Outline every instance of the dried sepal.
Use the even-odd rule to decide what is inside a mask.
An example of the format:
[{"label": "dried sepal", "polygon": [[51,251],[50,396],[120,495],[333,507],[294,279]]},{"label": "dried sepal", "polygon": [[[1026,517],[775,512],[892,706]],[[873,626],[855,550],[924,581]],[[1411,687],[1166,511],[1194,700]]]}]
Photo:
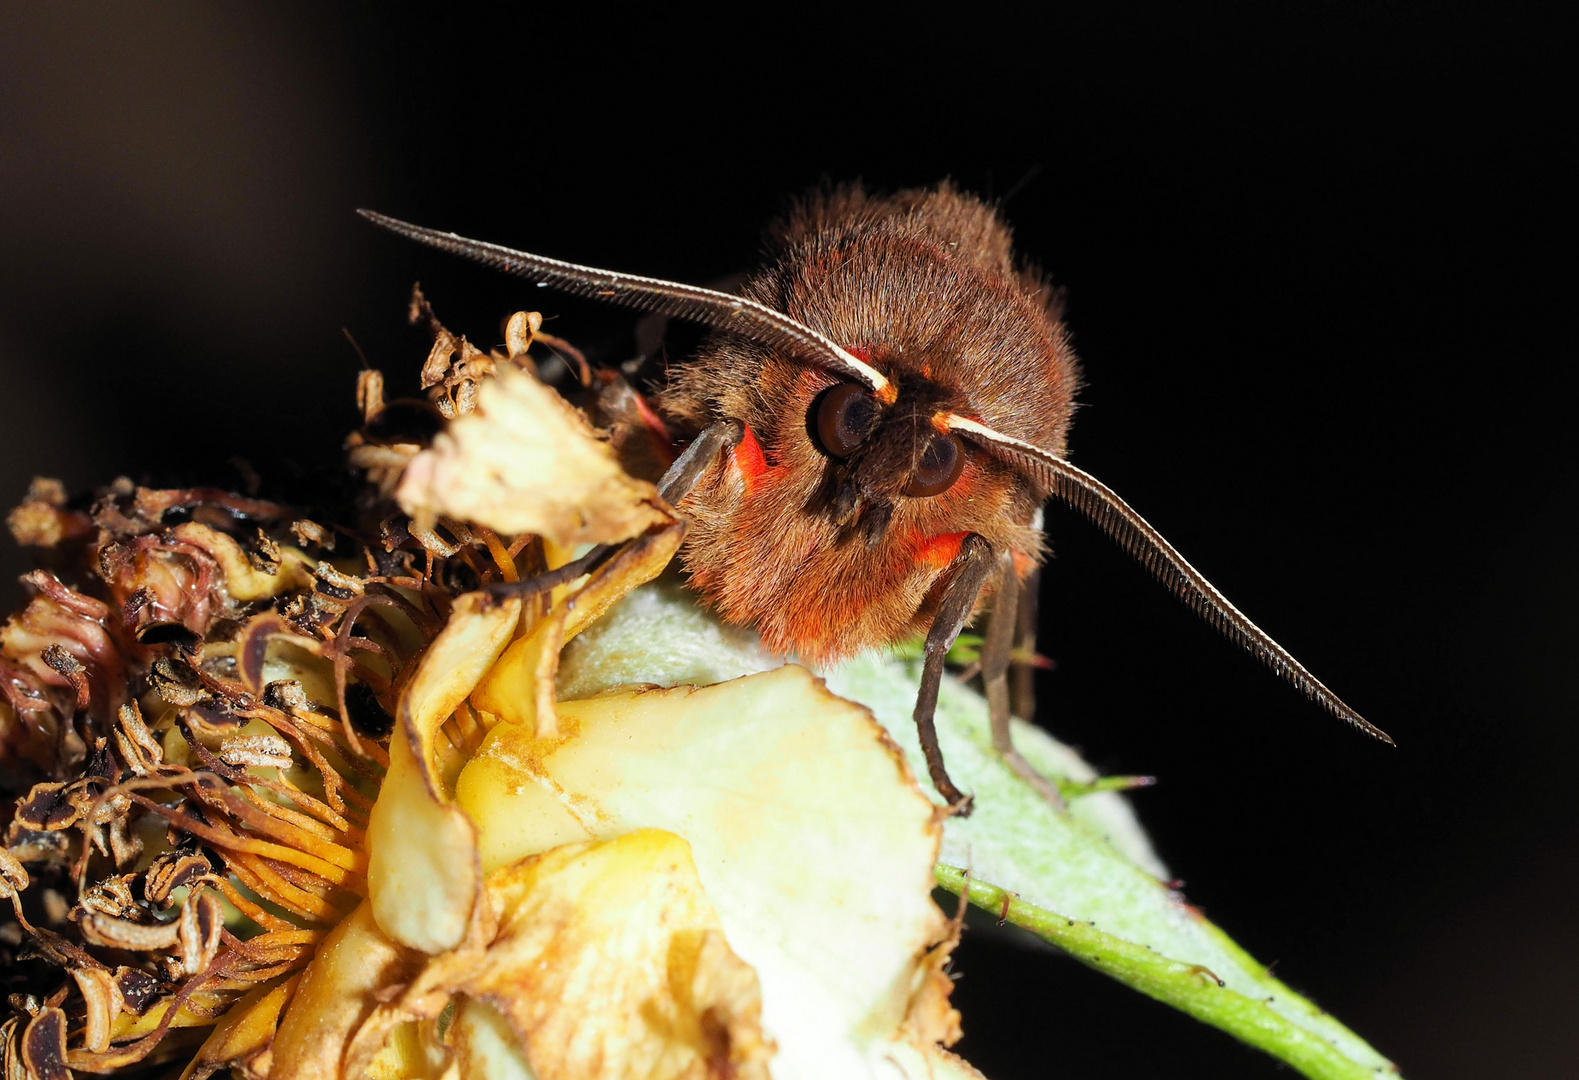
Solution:
[{"label": "dried sepal", "polygon": [[309,519],[303,518],[292,522],[290,528],[293,535],[302,546],[314,546],[326,551],[332,551],[336,543],[333,531]]},{"label": "dried sepal", "polygon": [[193,891],[183,904],[177,924],[179,950],[185,974],[195,975],[207,969],[218,950],[224,926],[224,910],[219,900],[208,891]]},{"label": "dried sepal", "polygon": [[122,706],[117,715],[117,724],[113,734],[119,755],[131,773],[137,776],[148,776],[157,773],[163,764],[163,750],[161,745],[148,729],[143,719],[140,708],[133,700]]},{"label": "dried sepal", "polygon": [[0,899],[12,899],[20,896],[30,885],[30,877],[21,862],[7,848],[0,848]]},{"label": "dried sepal", "polygon": [[397,502],[422,525],[442,514],[475,522],[505,534],[534,533],[562,546],[588,542],[616,542],[671,520],[651,484],[631,478],[623,471],[609,446],[596,438],[585,417],[551,389],[512,367],[505,367],[480,386],[476,412],[458,418],[410,463],[396,494]]},{"label": "dried sepal", "polygon": [[[476,408],[478,383],[496,373],[499,358],[483,352],[461,335],[455,335],[442,325],[419,287],[413,287],[408,318],[412,325],[425,323],[433,339],[432,347],[421,371],[420,384],[443,417],[449,419],[468,414]],[[518,351],[512,348],[512,356]]]}]

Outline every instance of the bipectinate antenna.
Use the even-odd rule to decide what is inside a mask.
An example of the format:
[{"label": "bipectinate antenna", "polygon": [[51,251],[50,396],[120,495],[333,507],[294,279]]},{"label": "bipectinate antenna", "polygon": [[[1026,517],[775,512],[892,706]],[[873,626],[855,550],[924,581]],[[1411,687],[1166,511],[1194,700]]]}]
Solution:
[{"label": "bipectinate antenna", "polygon": [[1158,531],[1101,481],[1048,451],[958,414],[948,414],[943,420],[950,429],[975,442],[1028,474],[1054,497],[1087,517],[1210,625],[1265,664],[1272,671],[1335,716],[1392,745],[1393,740],[1354,711],[1308,671],[1299,661],[1242,613],[1165,539]]},{"label": "bipectinate antenna", "polygon": [[739,335],[761,345],[777,348],[798,359],[829,369],[867,387],[882,403],[891,404],[898,393],[889,379],[821,333],[757,301],[705,288],[586,266],[519,251],[415,225],[364,209],[357,212],[368,221],[411,240],[571,294],[694,321]]}]

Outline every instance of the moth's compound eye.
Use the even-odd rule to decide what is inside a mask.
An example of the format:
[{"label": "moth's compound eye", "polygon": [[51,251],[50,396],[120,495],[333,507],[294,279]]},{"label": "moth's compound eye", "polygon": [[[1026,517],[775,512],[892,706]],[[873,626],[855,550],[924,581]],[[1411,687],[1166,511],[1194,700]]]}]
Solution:
[{"label": "moth's compound eye", "polygon": [[875,426],[878,416],[879,405],[866,389],[851,383],[840,383],[822,394],[814,406],[814,421],[812,425],[821,448],[831,457],[842,458],[852,455],[863,445]]},{"label": "moth's compound eye", "polygon": [[964,450],[957,436],[945,434],[934,434],[927,442],[909,482],[903,493],[913,497],[928,497],[940,494],[952,487],[962,473],[965,461]]}]

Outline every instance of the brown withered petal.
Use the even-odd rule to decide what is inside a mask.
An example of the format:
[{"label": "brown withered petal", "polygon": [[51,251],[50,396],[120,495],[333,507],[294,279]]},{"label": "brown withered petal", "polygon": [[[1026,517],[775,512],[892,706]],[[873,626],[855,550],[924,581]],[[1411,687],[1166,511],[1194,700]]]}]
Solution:
[{"label": "brown withered petal", "polygon": [[91,944],[140,952],[164,950],[176,947],[179,942],[179,926],[176,922],[147,925],[88,911],[78,922],[83,938]]},{"label": "brown withered petal", "polygon": [[253,543],[247,550],[247,558],[252,567],[261,572],[272,575],[277,574],[281,566],[282,560],[280,549],[277,543],[258,527]]},{"label": "brown withered petal", "polygon": [[66,495],[64,487],[60,481],[52,478],[34,477],[23,502],[11,511],[7,518],[7,524],[18,545],[49,548],[87,534],[93,525],[86,515],[65,509]]},{"label": "brown withered petal", "polygon": [[326,562],[320,562],[313,572],[315,593],[334,601],[348,603],[361,595],[363,591],[363,584],[357,579],[342,573]]},{"label": "brown withered petal", "polygon": [[188,896],[178,921],[180,947],[186,974],[195,975],[205,970],[218,950],[224,925],[224,909],[219,900],[206,890]]},{"label": "brown withered petal", "polygon": [[228,738],[223,742],[218,756],[224,763],[239,767],[248,766],[290,768],[292,761],[291,745],[280,737],[271,735],[239,735]]},{"label": "brown withered petal", "polygon": [[38,832],[55,831],[72,827],[82,815],[84,808],[73,802],[67,789],[68,785],[62,782],[39,782],[16,804],[15,819],[29,829]]},{"label": "brown withered petal", "polygon": [[30,1080],[71,1080],[72,1075],[66,1065],[66,1047],[67,1021],[64,1012],[58,1008],[45,1008],[32,1018],[23,1033],[21,1043],[21,1058]]},{"label": "brown withered petal", "polygon": [[118,722],[114,735],[118,751],[129,770],[137,776],[147,776],[159,768],[163,760],[162,746],[147,728],[136,701],[132,701],[122,706],[118,714]]},{"label": "brown withered petal", "polygon": [[[180,538],[178,529],[172,533],[146,534],[104,547],[99,553],[99,570],[110,591],[111,598],[120,606],[124,630],[140,637],[150,633],[164,641],[156,627],[181,627],[193,634],[201,634],[222,605],[216,589],[223,576],[216,558],[202,546]],[[213,531],[196,525],[204,536]],[[237,548],[234,559],[242,561]]]},{"label": "brown withered petal", "polygon": [[57,831],[36,831],[27,827],[21,821],[13,820],[5,832],[4,846],[20,862],[37,862],[64,863],[69,850],[70,840],[64,833]]},{"label": "brown withered petal", "polygon": [[189,664],[169,657],[161,657],[154,662],[148,674],[148,681],[164,700],[171,704],[182,707],[194,705],[207,695],[198,674]]},{"label": "brown withered petal", "polygon": [[304,546],[312,545],[327,550],[333,550],[335,545],[335,537],[332,531],[308,519],[300,519],[292,522],[290,530],[300,544]]},{"label": "brown withered petal", "polygon": [[144,916],[144,911],[136,902],[128,881],[121,877],[109,877],[84,889],[79,901],[79,906],[84,912],[95,913],[117,918],[136,919]]},{"label": "brown withered petal", "polygon": [[70,972],[85,1002],[84,1032],[83,1037],[87,1049],[95,1053],[101,1053],[108,1049],[113,1022],[122,1009],[123,1000],[116,980],[108,971],[98,968],[74,968]]},{"label": "brown withered petal", "polygon": [[143,895],[146,902],[162,907],[168,902],[170,895],[175,889],[189,885],[211,873],[212,869],[206,857],[189,851],[174,850],[166,852],[155,859],[144,873]]},{"label": "brown withered petal", "polygon": [[154,977],[138,969],[123,966],[116,969],[115,976],[118,991],[122,998],[125,1009],[134,1015],[141,1016],[157,1001],[163,996],[166,990]]},{"label": "brown withered petal", "polygon": [[0,899],[8,899],[19,894],[27,889],[31,881],[25,867],[6,849],[0,847]]}]

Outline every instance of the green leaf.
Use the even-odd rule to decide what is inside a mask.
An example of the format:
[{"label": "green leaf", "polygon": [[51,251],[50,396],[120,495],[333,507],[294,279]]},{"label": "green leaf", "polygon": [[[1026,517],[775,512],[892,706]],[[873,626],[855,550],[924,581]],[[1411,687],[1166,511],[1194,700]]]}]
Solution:
[{"label": "green leaf", "polygon": [[[1364,1064],[1351,1057],[1348,1050],[1330,1036],[1273,1010],[1264,999],[1253,998],[1230,988],[1214,972],[1202,966],[1180,962],[1118,936],[1017,899],[1010,893],[967,875],[964,870],[939,863],[935,874],[940,885],[957,896],[968,887],[970,902],[1056,946],[1083,963],[1277,1057],[1307,1076],[1324,1080],[1359,1080],[1397,1073],[1388,1063]],[[1238,951],[1219,930],[1225,947]]]}]

